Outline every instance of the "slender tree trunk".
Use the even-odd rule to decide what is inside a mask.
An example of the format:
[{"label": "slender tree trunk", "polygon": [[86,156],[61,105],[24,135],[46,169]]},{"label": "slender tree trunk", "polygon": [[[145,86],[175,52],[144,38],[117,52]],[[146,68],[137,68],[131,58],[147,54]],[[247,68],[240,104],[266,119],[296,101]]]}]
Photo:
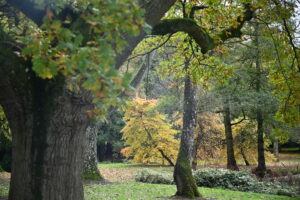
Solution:
[{"label": "slender tree trunk", "polygon": [[196,170],[197,166],[197,159],[198,159],[197,157],[198,149],[200,145],[201,141],[204,128],[201,122],[201,120],[200,122],[198,118],[198,122],[199,130],[196,134],[195,141],[194,140],[193,154],[192,169],[195,170]]},{"label": "slender tree trunk", "polygon": [[97,166],[97,136],[98,126],[94,123],[93,123],[87,128],[86,133],[87,141],[85,150],[84,163],[84,172],[83,174],[84,180],[89,181],[102,181],[104,180],[100,173],[100,172]]},{"label": "slender tree trunk", "polygon": [[201,196],[199,192],[194,178],[192,174],[192,170],[191,166],[193,155],[193,149],[194,135],[196,124],[196,107],[195,92],[196,88],[192,84],[188,74],[185,79],[184,99],[183,118],[183,128],[181,136],[180,147],[178,156],[176,164],[174,170],[174,178],[177,188],[176,195],[191,198],[199,197]]},{"label": "slender tree trunk", "polygon": [[279,161],[279,151],[278,142],[279,144],[278,139],[275,138],[273,144],[273,153],[276,159],[276,161]]},{"label": "slender tree trunk", "polygon": [[249,161],[248,161],[245,153],[243,147],[241,147],[240,150],[242,156],[246,166],[250,166],[250,165]]},{"label": "slender tree trunk", "polygon": [[258,146],[258,165],[256,170],[257,174],[259,177],[263,177],[265,176],[266,168],[265,158],[264,151],[264,144],[263,127],[263,121],[262,114],[259,108],[257,111],[257,130],[258,140],[257,138]]},{"label": "slender tree trunk", "polygon": [[[256,174],[260,177],[264,177],[266,172],[266,167],[264,151],[264,139],[263,120],[263,116],[262,111],[260,107],[261,100],[258,98],[256,114],[257,128],[257,139],[258,147],[257,145],[258,155],[258,165],[256,170]],[[255,43],[257,48],[256,55],[256,78],[255,89],[258,95],[260,93],[261,89],[261,61],[259,43],[259,26],[260,25],[256,24],[256,30]]]},{"label": "slender tree trunk", "polygon": [[227,153],[227,169],[234,170],[239,170],[238,166],[237,165],[234,153],[234,148],[232,132],[231,118],[230,113],[230,109],[229,100],[226,96],[226,98],[224,102],[224,113],[223,111],[224,121],[225,130]]}]

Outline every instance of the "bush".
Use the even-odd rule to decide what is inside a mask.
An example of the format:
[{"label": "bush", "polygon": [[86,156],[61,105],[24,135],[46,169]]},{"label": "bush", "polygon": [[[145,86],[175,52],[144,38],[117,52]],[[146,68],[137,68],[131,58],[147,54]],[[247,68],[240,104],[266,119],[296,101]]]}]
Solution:
[{"label": "bush", "polygon": [[197,184],[198,186],[211,187],[217,187],[231,189],[238,188],[238,190],[245,191],[249,188],[250,188],[254,185],[258,183],[257,182],[256,178],[252,176],[250,172],[246,171],[233,171],[225,169],[219,168],[204,168],[194,172],[194,176]]},{"label": "bush", "polygon": [[218,188],[234,190],[249,192],[263,193],[274,194],[284,194],[289,196],[293,196],[295,192],[295,188],[285,186],[277,182],[262,182],[256,179],[255,175],[252,175],[250,171],[233,171],[225,169],[219,168],[204,168],[194,172],[195,179],[198,186]]},{"label": "bush", "polygon": [[174,184],[173,177],[170,173],[162,173],[147,169],[143,169],[138,171],[135,177],[135,180],[138,182],[150,183],[155,184]]},{"label": "bush", "polygon": [[[296,188],[283,185],[278,182],[264,182],[257,180],[255,176],[249,171],[233,171],[225,169],[219,168],[205,168],[197,170],[193,173],[196,181],[197,185],[203,187],[218,188],[234,190],[248,192],[265,193],[270,194],[274,194],[290,196],[295,196],[297,192]],[[174,184],[173,178],[171,173],[166,172],[162,173],[147,169],[139,170],[134,179],[138,182],[142,182],[156,184]]]}]

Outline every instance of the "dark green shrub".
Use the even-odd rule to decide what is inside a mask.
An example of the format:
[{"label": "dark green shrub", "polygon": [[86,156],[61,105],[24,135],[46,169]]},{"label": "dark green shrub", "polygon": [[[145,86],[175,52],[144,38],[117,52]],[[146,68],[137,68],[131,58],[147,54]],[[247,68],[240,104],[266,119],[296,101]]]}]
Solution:
[{"label": "dark green shrub", "polygon": [[147,169],[143,169],[138,171],[135,177],[135,179],[137,182],[141,182],[157,184],[174,184],[173,178],[172,174],[168,173],[162,173]]},{"label": "dark green shrub", "polygon": [[251,175],[251,173],[247,171],[233,171],[225,169],[219,168],[204,168],[194,172],[194,176],[197,184],[198,186],[211,187],[216,187],[232,189],[235,188],[239,188],[239,190],[245,191],[248,189],[246,188],[250,188],[254,185],[258,183],[255,177]]},{"label": "dark green shrub", "polygon": [[[218,188],[249,192],[263,193],[272,194],[284,195],[289,196],[294,196],[298,193],[295,187],[290,187],[283,185],[278,182],[264,182],[257,180],[255,176],[249,171],[233,171],[221,168],[203,168],[198,170],[193,173],[196,181],[197,185],[203,187]],[[172,174],[168,172],[161,173],[159,172],[147,169],[139,170],[134,179],[138,182],[142,182],[156,184],[174,184],[174,182]]]},{"label": "dark green shrub", "polygon": [[296,189],[292,187],[288,187],[277,182],[264,182],[257,180],[255,176],[249,171],[234,171],[221,168],[204,168],[198,170],[194,172],[195,179],[198,186],[227,189],[234,190],[250,192],[262,193],[275,194],[284,194],[290,196],[295,195]]}]

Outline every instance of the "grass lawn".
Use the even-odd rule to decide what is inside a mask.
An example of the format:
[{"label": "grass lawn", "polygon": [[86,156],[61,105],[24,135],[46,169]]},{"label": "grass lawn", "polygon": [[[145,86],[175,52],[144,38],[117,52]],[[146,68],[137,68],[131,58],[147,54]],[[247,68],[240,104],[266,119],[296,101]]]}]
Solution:
[{"label": "grass lawn", "polygon": [[289,147],[285,148],[281,148],[281,151],[284,152],[290,152],[299,151],[300,150],[299,147]]},{"label": "grass lawn", "polygon": [[[85,195],[85,200],[156,200],[160,197],[168,197],[174,195],[176,191],[176,186],[172,185],[146,184],[144,183],[127,182],[129,183],[116,184],[114,185],[85,185],[84,189]],[[242,192],[226,190],[219,189],[203,188],[199,188],[200,192],[207,198],[219,200],[299,200],[300,198],[294,198],[283,196],[273,195],[261,194],[246,192]],[[0,196],[8,196],[8,184],[0,184]]]},{"label": "grass lawn", "polygon": [[[134,175],[138,169],[149,168],[152,170],[163,172],[172,172],[173,168],[171,167],[161,167],[154,165],[128,164],[120,163],[102,163],[98,165],[103,176],[110,181],[115,183],[108,185],[96,185],[88,184],[84,186],[85,200],[154,200],[161,199],[158,197],[170,197],[176,193],[176,186],[172,185],[150,184],[134,182]],[[219,189],[205,188],[199,187],[199,190],[204,197],[211,200],[300,200],[300,198],[295,198],[284,196],[263,194],[247,192],[243,192]],[[0,177],[0,196],[8,196],[9,182],[9,178],[4,179]]]},{"label": "grass lawn", "polygon": [[[175,194],[176,190],[176,186],[170,185],[149,184],[143,183],[138,183],[131,182],[127,183],[123,183],[118,185],[85,185],[85,196],[86,200],[97,200],[101,199],[110,200],[155,200],[159,199],[159,197],[169,197]],[[299,200],[299,198],[293,198],[285,196],[272,195],[262,194],[247,192],[241,192],[228,190],[205,188],[199,188],[200,192],[202,193],[205,198],[220,200]]]}]

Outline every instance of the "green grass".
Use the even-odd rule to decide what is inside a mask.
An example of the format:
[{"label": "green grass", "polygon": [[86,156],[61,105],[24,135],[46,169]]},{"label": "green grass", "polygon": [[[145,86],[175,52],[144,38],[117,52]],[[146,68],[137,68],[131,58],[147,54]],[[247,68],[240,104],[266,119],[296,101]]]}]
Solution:
[{"label": "green grass", "polygon": [[105,162],[101,162],[103,163],[98,163],[98,167],[101,169],[102,168],[125,168],[138,167],[142,168],[141,165],[142,164],[130,163],[115,163]]},{"label": "green grass", "polygon": [[7,183],[0,183],[0,197],[3,196],[7,196],[8,194],[9,188],[9,184]]},{"label": "green grass", "polygon": [[[86,200],[96,200],[100,199],[113,200],[150,200],[157,200],[158,197],[166,197],[174,195],[176,191],[176,186],[168,185],[151,184],[139,183],[135,183],[131,182],[131,183],[122,184],[118,185],[89,185],[85,186],[85,196]],[[226,190],[219,189],[203,188],[199,188],[200,192],[202,193],[205,198],[211,198],[221,200],[299,200],[299,198],[293,198],[285,196],[274,195],[262,194],[247,192],[242,192]]]},{"label": "green grass", "polygon": [[[106,185],[85,185],[84,189],[85,195],[85,200],[100,200],[98,199],[113,200],[157,200],[157,197],[168,197],[174,195],[176,191],[176,186],[170,185],[149,184],[141,183],[137,183],[131,182],[126,184]],[[205,198],[211,198],[219,200],[299,200],[299,198],[293,198],[285,196],[272,195],[262,194],[247,192],[241,192],[228,190],[205,188],[199,188],[200,192],[204,195]],[[8,196],[8,184],[0,184],[0,196]]]},{"label": "green grass", "polygon": [[296,158],[298,159],[280,159],[280,161],[291,162],[300,162],[300,158]]},{"label": "green grass", "polygon": [[173,172],[174,167],[170,166],[160,166],[152,164],[146,164],[128,163],[98,163],[98,166],[100,169],[101,172],[101,169],[130,169],[136,171],[140,169],[143,169],[148,168],[155,171],[161,172],[165,172],[165,171],[169,172]]},{"label": "green grass", "polygon": [[281,148],[281,151],[284,152],[288,152],[299,151],[299,147],[288,147],[286,148]]}]

